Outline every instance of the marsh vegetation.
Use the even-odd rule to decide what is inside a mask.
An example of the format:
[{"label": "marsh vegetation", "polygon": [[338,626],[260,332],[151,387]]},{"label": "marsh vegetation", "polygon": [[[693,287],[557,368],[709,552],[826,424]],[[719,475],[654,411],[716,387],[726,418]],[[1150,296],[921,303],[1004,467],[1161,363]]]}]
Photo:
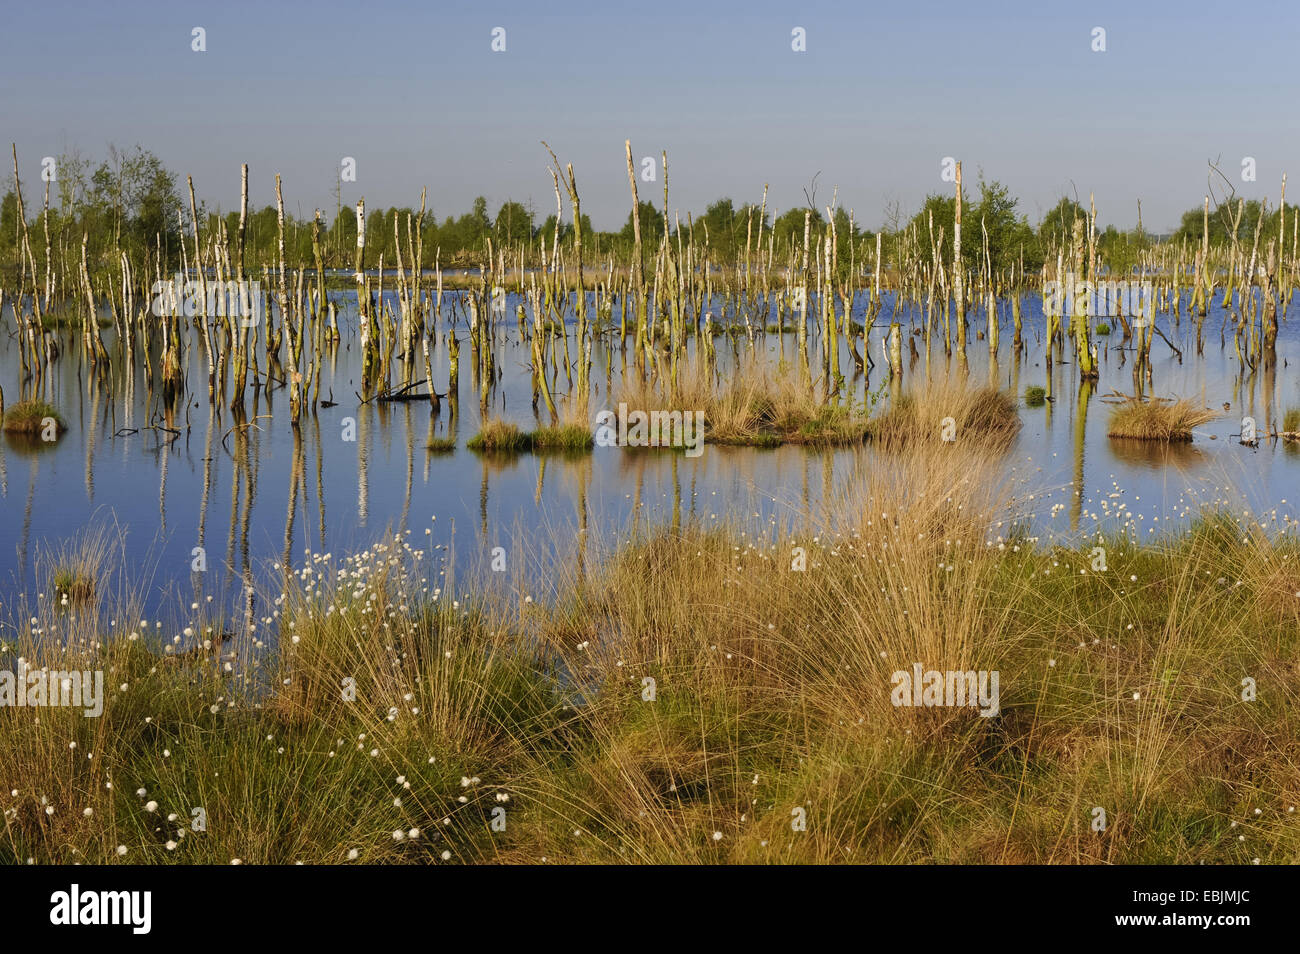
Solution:
[{"label": "marsh vegetation", "polygon": [[[9,861],[108,862],[774,861],[1291,862],[1300,858],[1293,811],[1300,783],[1290,751],[1300,580],[1294,521],[1268,499],[1248,517],[1236,485],[1198,500],[1180,480],[1208,454],[1198,432],[1258,416],[1261,455],[1300,428],[1281,396],[1300,221],[1293,206],[1208,198],[1168,237],[1101,226],[1095,203],[1063,198],[1035,228],[996,181],[927,197],[919,213],[873,233],[836,200],[772,215],[766,200],[714,203],[699,217],[640,196],[628,143],[630,216],[621,233],[598,233],[582,211],[578,174],[546,147],[557,206],[540,228],[518,202],[438,223],[426,206],[294,219],[278,176],[274,205],[253,209],[245,166],[238,212],[211,210],[147,153],[114,154],[103,177],[68,166],[35,210],[14,149],[14,184],[0,211],[0,354],[15,439],[64,408],[75,429],[57,448],[26,439],[0,447],[0,487],[19,560],[0,631],[4,664],[105,673],[104,714],[0,707],[1,852]],[[999,714],[891,705],[890,674],[913,666],[1002,672]],[[623,405],[643,414],[702,413],[706,455],[604,448],[592,437],[597,415]],[[106,506],[175,539],[154,563],[129,533],[86,540]],[[498,500],[522,501],[529,546],[509,550],[510,573],[471,567],[506,553]],[[1135,300],[1094,290],[1133,279],[1150,289]],[[46,555],[47,514],[63,519],[63,549]],[[1048,284],[1070,285],[1069,309],[1052,307]],[[1096,415],[1102,379],[1119,405]],[[1162,510],[1138,511],[1153,487]]]}]

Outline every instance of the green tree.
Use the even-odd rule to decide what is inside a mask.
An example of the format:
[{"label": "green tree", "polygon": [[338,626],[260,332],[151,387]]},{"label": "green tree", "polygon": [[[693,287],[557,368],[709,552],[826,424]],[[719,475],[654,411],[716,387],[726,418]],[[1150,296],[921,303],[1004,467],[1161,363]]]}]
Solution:
[{"label": "green tree", "polygon": [[[995,274],[1006,271],[1023,257],[1027,268],[1042,263],[1037,237],[1024,216],[1016,214],[1018,200],[1011,195],[1008,187],[995,180],[986,182],[981,176],[979,184],[980,200],[970,210],[971,243],[975,256],[974,263],[978,265],[984,258],[983,245],[984,233],[987,232],[989,259]],[[967,258],[966,235],[963,235],[963,258]]]},{"label": "green tree", "polygon": [[1044,252],[1059,247],[1068,248],[1073,232],[1074,222],[1081,219],[1086,226],[1088,213],[1080,204],[1068,197],[1062,197],[1056,205],[1046,213],[1037,230],[1038,241]]},{"label": "green tree", "polygon": [[498,244],[525,245],[531,240],[533,231],[533,214],[518,201],[508,200],[499,209],[493,228],[493,241]]},{"label": "green tree", "polygon": [[[649,251],[654,249],[662,237],[662,216],[651,201],[639,201],[638,208],[642,243],[645,250]],[[621,247],[629,249],[634,248],[635,240],[633,217],[629,210],[622,228],[618,234]],[[554,216],[548,220],[554,227]],[[547,234],[547,230],[543,228],[540,234]]]},{"label": "green tree", "polygon": [[[788,252],[791,245],[802,246],[804,233],[805,208],[800,207],[791,209],[777,218],[771,226],[778,253]],[[818,234],[820,227],[824,222],[819,212],[814,211],[811,218],[810,229],[810,236]]]},{"label": "green tree", "polygon": [[0,201],[0,254],[6,263],[15,260],[20,240],[20,228],[18,220],[16,194],[10,189]]},{"label": "green tree", "polygon": [[179,222],[177,215],[180,204],[175,177],[154,154],[137,145],[133,152],[123,152],[110,144],[108,157],[90,176],[91,218],[106,221],[101,246],[122,247],[135,256],[149,256],[161,243],[168,268],[179,259]]}]

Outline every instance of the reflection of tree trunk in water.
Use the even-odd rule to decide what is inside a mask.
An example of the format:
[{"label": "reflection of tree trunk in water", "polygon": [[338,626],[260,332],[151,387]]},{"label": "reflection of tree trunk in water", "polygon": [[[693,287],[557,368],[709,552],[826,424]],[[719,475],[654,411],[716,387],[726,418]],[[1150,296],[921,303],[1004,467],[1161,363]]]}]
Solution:
[{"label": "reflection of tree trunk in water", "polygon": [[328,552],[326,548],[326,530],[325,503],[323,481],[323,447],[319,422],[319,418],[313,415],[312,424],[315,446],[316,472],[316,487],[318,507],[318,522],[319,544],[321,553]]},{"label": "reflection of tree trunk in water", "polygon": [[1253,417],[1263,425],[1267,426],[1267,418],[1261,420],[1255,409],[1256,401],[1256,387],[1257,371],[1252,368],[1246,376],[1244,381],[1245,387],[1245,413]]},{"label": "reflection of tree trunk in water", "polygon": [[1092,382],[1088,379],[1082,379],[1079,386],[1078,399],[1075,416],[1074,445],[1074,475],[1073,482],[1074,496],[1071,503],[1070,520],[1070,528],[1072,532],[1078,530],[1084,487],[1084,450],[1088,405],[1092,391]]},{"label": "reflection of tree trunk in water", "polygon": [[[197,538],[196,545],[201,548],[206,548],[206,518],[212,483],[212,445],[214,430],[214,421],[219,403],[210,400],[205,438],[203,484],[197,526]],[[200,598],[203,594],[203,574],[193,574],[195,587],[195,602],[201,602]]]},{"label": "reflection of tree trunk in water", "polygon": [[415,450],[412,414],[410,404],[402,408],[404,419],[404,428],[406,436],[407,455],[408,459],[404,501],[399,528],[404,530],[407,526],[413,487],[414,461]]},{"label": "reflection of tree trunk in water", "polygon": [[693,519],[697,516],[698,497],[696,490],[696,470],[693,466],[691,475],[690,488],[691,492],[689,496],[690,503],[689,512]]},{"label": "reflection of tree trunk in water", "polygon": [[[590,461],[590,455],[577,464],[578,488],[577,502],[579,523],[579,529],[577,551],[577,562],[578,578],[580,582],[585,582],[585,571],[587,552],[587,540],[589,533],[589,520],[587,495]],[[680,513],[680,500],[679,495],[674,507],[675,512]],[[676,480],[674,475],[674,485]]]},{"label": "reflection of tree trunk in water", "polygon": [[[251,519],[251,511],[257,499],[257,490],[260,480],[262,430],[257,427],[250,428],[249,439],[245,446],[246,468],[249,475],[249,491],[247,497],[247,507],[244,518],[245,524],[243,529],[246,566],[250,565],[248,554],[248,525]],[[267,397],[267,414],[271,415],[273,410],[269,397],[270,393],[268,389],[265,393]],[[254,395],[254,410],[260,407],[261,395]]]},{"label": "reflection of tree trunk in water", "polygon": [[240,548],[241,568],[246,575],[251,571],[251,566],[249,532],[251,523],[251,512],[255,502],[257,479],[253,469],[253,463],[257,458],[256,453],[251,453],[251,439],[243,442],[242,449],[243,458],[242,467],[245,482],[244,505],[240,528]]},{"label": "reflection of tree trunk in water", "polygon": [[357,428],[358,456],[358,514],[361,525],[365,526],[368,519],[368,461],[369,411],[364,406],[358,410],[356,420]]},{"label": "reflection of tree trunk in water", "polygon": [[167,527],[166,522],[165,500],[168,466],[170,455],[169,451],[170,445],[164,442],[159,449],[162,456],[160,471],[159,502],[160,529],[165,532]]},{"label": "reflection of tree trunk in water", "polygon": [[89,502],[93,505],[94,499],[94,455],[102,390],[100,379],[96,378],[91,385],[93,390],[93,401],[90,426],[85,429],[86,437],[85,484]]},{"label": "reflection of tree trunk in water", "polygon": [[673,496],[672,502],[671,525],[674,533],[679,532],[681,527],[681,490],[679,478],[679,455],[671,452],[671,476]]},{"label": "reflection of tree trunk in water", "polygon": [[[235,431],[231,492],[231,512],[226,565],[231,572],[247,573],[250,565],[249,542],[249,527],[254,497],[255,480],[250,470],[249,440],[245,428]],[[237,570],[235,562],[237,533],[240,562]]]},{"label": "reflection of tree trunk in water", "polygon": [[535,493],[535,504],[540,507],[542,497],[545,473],[547,460],[546,455],[541,455],[539,459],[538,475]]},{"label": "reflection of tree trunk in water", "polygon": [[[126,393],[122,406],[124,410],[124,427],[131,428],[133,419],[134,407],[134,391],[136,384],[137,368],[134,347],[134,328],[129,328],[127,333],[128,349],[128,361],[124,369],[124,374],[126,382]],[[131,318],[127,316],[128,326]]]},{"label": "reflection of tree trunk in water", "polygon": [[292,566],[292,546],[297,507],[299,486],[302,479],[303,469],[303,450],[301,434],[298,428],[293,428],[294,443],[290,473],[290,489],[286,522],[284,548],[281,570],[285,587],[287,588]]},{"label": "reflection of tree trunk in water", "polygon": [[[430,448],[435,437],[435,425],[437,417],[437,412],[431,409],[428,422],[426,434],[426,448]],[[427,452],[424,456],[424,465],[422,475],[423,482],[427,485],[430,477],[430,472],[433,454]]]},{"label": "reflection of tree trunk in water", "polygon": [[[613,393],[612,378],[614,359],[614,355],[611,349],[601,348],[605,358],[606,380],[606,393],[607,397]],[[624,364],[626,363],[625,336],[623,339],[624,347],[623,351],[624,359]]]},{"label": "reflection of tree trunk in water", "polygon": [[1020,395],[1020,375],[1021,357],[1023,348],[1014,348],[1013,353],[1012,380],[1012,390],[1014,394]]},{"label": "reflection of tree trunk in water", "polygon": [[25,505],[23,526],[19,548],[20,558],[20,566],[25,570],[28,564],[28,549],[35,490],[39,473],[39,459],[33,459],[30,471],[28,493]]},{"label": "reflection of tree trunk in water", "polygon": [[225,563],[228,572],[234,569],[236,531],[238,523],[240,479],[239,452],[241,443],[244,439],[240,430],[235,430],[234,435],[235,451],[232,458],[230,511],[228,522],[228,542]]},{"label": "reflection of tree trunk in water", "polygon": [[487,509],[489,494],[489,467],[486,454],[481,457],[482,477],[480,491],[480,529],[485,545],[488,540],[488,513]]},{"label": "reflection of tree trunk in water", "polygon": [[1271,429],[1272,421],[1272,399],[1275,386],[1276,370],[1275,356],[1270,342],[1269,349],[1263,354],[1262,366],[1261,399],[1263,403],[1263,418],[1266,427]]}]

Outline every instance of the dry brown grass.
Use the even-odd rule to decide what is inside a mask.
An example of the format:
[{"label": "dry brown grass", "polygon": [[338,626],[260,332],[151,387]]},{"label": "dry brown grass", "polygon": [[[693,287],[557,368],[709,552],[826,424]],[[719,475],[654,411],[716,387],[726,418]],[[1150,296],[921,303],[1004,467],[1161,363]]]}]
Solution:
[{"label": "dry brown grass", "polygon": [[905,392],[884,411],[872,418],[866,434],[874,443],[892,449],[927,444],[944,444],[945,422],[950,423],[952,444],[1004,447],[1010,443],[1021,428],[1016,396],[992,387],[970,388],[959,382],[945,377]]},{"label": "dry brown grass", "polygon": [[1194,430],[1219,416],[1215,412],[1198,406],[1187,400],[1155,399],[1148,401],[1132,398],[1111,410],[1108,433],[1110,437],[1165,442],[1191,442]]},{"label": "dry brown grass", "polygon": [[818,383],[801,383],[795,370],[773,368],[769,361],[751,356],[743,360],[738,368],[724,371],[718,380],[703,361],[692,359],[681,364],[676,385],[666,380],[659,386],[635,376],[625,377],[617,400],[636,410],[703,410],[708,443],[754,446],[776,446],[782,444],[843,444],[861,441],[866,427],[866,417],[846,403],[830,404]]}]

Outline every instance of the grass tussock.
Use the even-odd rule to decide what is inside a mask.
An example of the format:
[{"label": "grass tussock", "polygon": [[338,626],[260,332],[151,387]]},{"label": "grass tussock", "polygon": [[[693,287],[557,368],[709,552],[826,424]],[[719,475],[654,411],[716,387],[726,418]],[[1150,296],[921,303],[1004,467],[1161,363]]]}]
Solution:
[{"label": "grass tussock", "polygon": [[659,387],[636,376],[625,379],[618,400],[630,409],[644,411],[704,412],[705,441],[712,444],[760,447],[773,447],[790,444],[844,445],[861,442],[866,428],[866,412],[842,396],[838,402],[829,401],[818,383],[801,383],[794,371],[783,366],[774,368],[765,360],[749,357],[740,366],[717,377],[705,362],[694,360],[683,362],[675,382],[665,379]]},{"label": "grass tussock", "polygon": [[1014,395],[992,387],[971,389],[947,380],[932,383],[904,393],[869,422],[867,437],[880,446],[897,449],[949,442],[971,446],[1004,447],[1010,444],[1022,426],[1018,413],[1018,403]]},{"label": "grass tussock", "polygon": [[1108,430],[1109,437],[1164,442],[1190,442],[1193,438],[1193,430],[1215,419],[1216,413],[1185,400],[1154,399],[1149,401],[1131,399],[1112,408]]},{"label": "grass tussock", "polygon": [[1300,408],[1288,408],[1284,415],[1283,424],[1283,431],[1289,434],[1300,434]]},{"label": "grass tussock", "polygon": [[74,567],[59,568],[54,577],[55,592],[62,598],[66,597],[67,602],[74,604],[85,604],[93,598],[95,591],[95,581],[93,577]]},{"label": "grass tussock", "polygon": [[4,432],[32,436],[40,436],[46,431],[48,421],[54,421],[55,434],[61,434],[68,429],[62,416],[54,406],[42,400],[33,399],[18,402],[5,411],[3,422]]},{"label": "grass tussock", "polygon": [[531,449],[530,435],[520,430],[516,424],[494,419],[484,423],[481,430],[467,441],[467,448],[474,451],[493,453],[522,453]]},{"label": "grass tussock", "polygon": [[482,453],[505,454],[532,452],[580,453],[591,450],[594,445],[593,435],[587,428],[579,424],[565,424],[543,427],[530,432],[521,431],[517,425],[496,419],[486,422],[478,433],[469,439],[466,445],[468,449]]},{"label": "grass tussock", "polygon": [[531,449],[538,452],[553,452],[578,453],[590,450],[594,447],[594,436],[586,427],[576,424],[568,424],[551,427],[543,427],[531,432]]},{"label": "grass tussock", "polygon": [[74,543],[64,545],[40,555],[37,562],[38,580],[43,591],[50,593],[61,609],[77,609],[95,605],[96,598],[108,582],[111,567],[123,561],[108,528],[102,526],[87,533]]},{"label": "grass tussock", "polygon": [[432,438],[427,445],[427,451],[434,453],[453,453],[457,448],[457,440],[452,437]]},{"label": "grass tussock", "polygon": [[1044,405],[1046,400],[1046,392],[1044,388],[1039,386],[1031,386],[1026,389],[1025,396],[1025,404],[1029,407],[1040,407]]}]

